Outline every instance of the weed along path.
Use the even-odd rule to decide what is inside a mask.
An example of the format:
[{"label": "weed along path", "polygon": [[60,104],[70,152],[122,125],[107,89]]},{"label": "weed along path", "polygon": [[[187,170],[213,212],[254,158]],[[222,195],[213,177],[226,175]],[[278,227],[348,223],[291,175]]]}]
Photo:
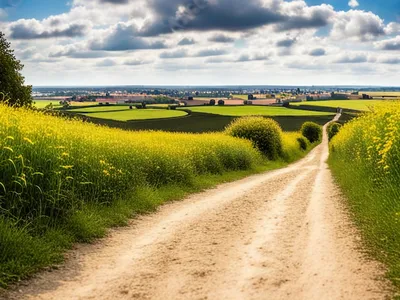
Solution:
[{"label": "weed along path", "polygon": [[113,231],[110,236],[94,245],[81,245],[71,252],[71,257],[62,269],[43,273],[9,297],[22,299],[209,299],[384,299],[387,295],[387,284],[381,279],[383,275],[381,266],[365,257],[359,249],[358,235],[350,223],[326,163],[328,152],[327,136],[323,136],[325,141],[302,160],[284,169],[250,177],[233,183],[224,184],[216,188],[190,197],[184,201],[164,205],[157,213],[141,217],[133,221],[130,227]]}]

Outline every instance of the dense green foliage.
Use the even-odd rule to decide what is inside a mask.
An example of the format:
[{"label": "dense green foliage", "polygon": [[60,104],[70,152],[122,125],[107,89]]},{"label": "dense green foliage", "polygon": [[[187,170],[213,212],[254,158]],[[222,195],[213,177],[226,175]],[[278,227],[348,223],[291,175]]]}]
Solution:
[{"label": "dense green foliage", "polygon": [[362,232],[374,255],[388,266],[389,270],[388,275],[400,289],[398,278],[400,278],[400,185],[400,103],[375,107],[373,113],[365,114],[343,126],[339,133],[331,140],[331,148],[330,165],[336,178],[348,197],[348,202],[357,224],[361,228]]},{"label": "dense green foliage", "polygon": [[307,139],[303,136],[301,136],[297,138],[297,140],[299,144],[301,149],[303,150],[307,150],[308,146],[309,146],[309,142],[308,139]]},{"label": "dense green foliage", "polygon": [[31,94],[32,90],[31,86],[25,86],[24,83],[25,79],[20,73],[23,68],[23,66],[20,61],[16,59],[14,52],[10,47],[10,43],[7,42],[3,33],[0,30],[0,101],[6,102],[10,105],[17,106],[32,106],[32,99]]},{"label": "dense green foliage", "polygon": [[320,141],[322,138],[322,127],[319,125],[313,122],[306,122],[302,125],[301,130],[302,135],[308,139],[310,143],[314,143]]},{"label": "dense green foliage", "polygon": [[338,134],[342,126],[342,124],[335,122],[333,122],[328,125],[327,129],[329,141],[335,136]]},{"label": "dense green foliage", "polygon": [[226,133],[232,136],[247,139],[253,142],[254,146],[258,148],[269,160],[276,160],[281,156],[283,147],[282,144],[282,130],[277,122],[271,119],[267,119],[262,117],[245,117],[234,120],[226,129]]}]

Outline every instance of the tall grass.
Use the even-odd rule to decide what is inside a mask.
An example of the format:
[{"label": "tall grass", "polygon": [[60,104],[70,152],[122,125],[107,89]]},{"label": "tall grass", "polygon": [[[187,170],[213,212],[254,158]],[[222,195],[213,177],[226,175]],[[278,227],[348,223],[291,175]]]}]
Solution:
[{"label": "tall grass", "polygon": [[374,254],[389,267],[388,275],[399,288],[400,268],[400,103],[389,103],[383,106],[376,106],[371,113],[367,113],[345,125],[332,140],[330,162],[334,174],[348,197],[351,210],[357,223],[360,227]]}]

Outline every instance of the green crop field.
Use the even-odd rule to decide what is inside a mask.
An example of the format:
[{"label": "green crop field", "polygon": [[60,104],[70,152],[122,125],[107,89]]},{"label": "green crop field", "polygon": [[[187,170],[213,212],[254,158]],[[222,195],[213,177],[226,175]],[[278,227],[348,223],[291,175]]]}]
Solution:
[{"label": "green crop field", "polygon": [[324,112],[317,112],[311,111],[290,109],[282,107],[253,106],[201,106],[199,107],[194,107],[188,108],[193,112],[213,114],[221,115],[226,116],[247,116],[251,115],[272,116],[315,116],[332,115],[332,113]]},{"label": "green crop field", "polygon": [[[112,105],[108,106],[101,106],[87,107],[83,107],[75,108],[68,110],[74,113],[103,113],[118,111],[126,111],[130,110],[129,107],[130,106],[122,105]],[[133,109],[136,110],[136,108]]]},{"label": "green crop field", "polygon": [[39,108],[37,109],[42,109],[51,104],[55,107],[61,107],[61,104],[60,106],[59,101],[53,100],[34,100],[34,107]]},{"label": "green crop field", "polygon": [[326,107],[335,108],[340,107],[344,109],[349,109],[363,111],[367,111],[371,109],[369,108],[377,104],[382,103],[382,101],[378,100],[329,100],[327,101],[311,101],[295,103],[291,103],[292,106],[311,106]]},{"label": "green crop field", "polygon": [[114,120],[120,121],[139,120],[162,119],[167,118],[182,117],[187,115],[187,113],[183,111],[174,110],[152,109],[147,109],[139,110],[137,109],[131,110],[127,110],[117,111],[105,112],[83,113],[83,115],[93,117],[91,118],[96,118]]}]

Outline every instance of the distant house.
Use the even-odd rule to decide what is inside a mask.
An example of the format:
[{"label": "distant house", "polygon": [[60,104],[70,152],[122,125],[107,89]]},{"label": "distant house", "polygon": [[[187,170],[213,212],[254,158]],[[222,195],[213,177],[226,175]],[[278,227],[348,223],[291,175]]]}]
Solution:
[{"label": "distant house", "polygon": [[194,97],[192,96],[186,96],[182,98],[179,100],[189,101],[193,101],[194,99]]}]

